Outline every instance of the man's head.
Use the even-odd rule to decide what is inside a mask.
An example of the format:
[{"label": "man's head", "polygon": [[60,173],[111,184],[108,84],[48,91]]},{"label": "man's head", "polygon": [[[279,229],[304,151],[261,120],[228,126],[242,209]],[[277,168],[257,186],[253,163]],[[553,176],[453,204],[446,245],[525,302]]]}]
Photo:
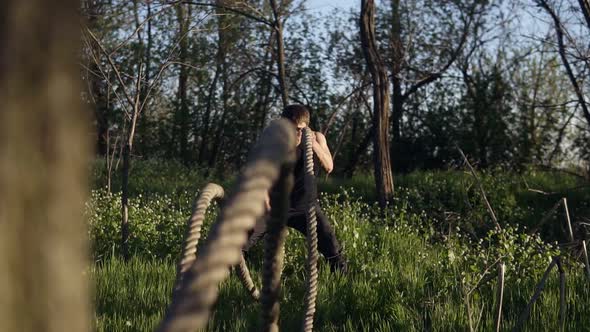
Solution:
[{"label": "man's head", "polygon": [[308,107],[298,104],[292,104],[285,107],[281,115],[283,117],[290,120],[296,128],[297,132],[297,146],[301,142],[302,132],[303,128],[308,127],[310,120],[310,112]]}]

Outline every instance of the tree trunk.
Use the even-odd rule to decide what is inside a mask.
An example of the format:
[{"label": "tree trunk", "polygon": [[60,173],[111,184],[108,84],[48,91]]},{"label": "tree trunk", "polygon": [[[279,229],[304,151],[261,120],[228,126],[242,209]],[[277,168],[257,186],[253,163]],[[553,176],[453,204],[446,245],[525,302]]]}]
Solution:
[{"label": "tree trunk", "polygon": [[375,129],[375,134],[373,138],[374,146],[374,167],[377,195],[380,207],[383,211],[388,203],[392,200],[394,190],[390,156],[389,142],[388,138],[389,130],[389,108],[390,104],[388,75],[383,62],[378,52],[375,35],[375,9],[374,0],[363,0],[361,4],[360,27],[362,48],[365,59],[373,81],[373,126]]},{"label": "tree trunk", "polygon": [[[206,163],[210,167],[212,160],[216,158],[216,145],[216,137],[210,138],[212,130],[216,136],[220,129],[215,129],[213,122],[217,115],[219,107],[216,104],[216,92],[218,81],[222,80],[222,101],[225,105],[226,101],[223,99],[227,97],[225,90],[227,86],[224,81],[226,80],[226,47],[227,41],[225,28],[227,30],[226,24],[227,20],[224,15],[227,13],[220,7],[216,7],[216,11],[218,18],[218,47],[216,57],[216,69],[214,78],[209,91],[209,96],[207,102],[207,106],[203,123],[203,129],[200,134],[201,140],[199,155],[199,163],[202,165]],[[225,0],[216,0],[216,5],[221,6],[225,5]],[[214,107],[217,113],[211,117]],[[213,142],[211,149],[209,148],[210,142]]]},{"label": "tree trunk", "polygon": [[[106,155],[108,149],[107,144],[107,139],[109,127],[109,115],[107,90],[105,86],[104,79],[96,74],[101,72],[99,66],[95,61],[89,61],[88,65],[91,71],[86,78],[89,82],[90,92],[92,95],[93,107],[96,123],[96,153],[102,156]],[[94,31],[97,27],[99,18],[101,14],[101,3],[97,1],[84,1],[85,20],[88,27]]]},{"label": "tree trunk", "polygon": [[[93,105],[96,122],[96,153],[101,156],[106,156],[108,148],[107,145],[108,144],[107,139],[110,125],[109,122],[109,114],[107,93],[104,88],[104,83],[101,81],[102,79],[91,74],[87,77],[90,81],[91,90],[90,93],[92,93],[94,102]],[[90,67],[94,73],[99,72],[98,66],[94,63],[90,65]]]},{"label": "tree trunk", "polygon": [[214,168],[217,161],[221,152],[221,150],[227,114],[227,103],[224,102],[224,107],[222,111],[221,118],[218,125],[215,135],[213,143],[213,149],[212,149],[208,163],[208,168],[210,169]]},{"label": "tree trunk", "polygon": [[403,114],[403,104],[401,88],[399,79],[393,78],[392,81],[394,81],[393,89],[393,93],[392,108],[393,106],[392,115],[392,131],[393,129],[392,137],[395,144],[399,144],[401,137],[401,121]]},{"label": "tree trunk", "polygon": [[2,105],[0,117],[0,330],[25,332],[90,331],[90,300],[89,296],[87,232],[83,215],[84,204],[88,196],[87,173],[91,147],[87,114],[81,104],[79,56],[80,44],[80,2],[72,0],[32,1],[5,0],[0,3],[0,98]]},{"label": "tree trunk", "polygon": [[[147,16],[149,19],[147,23],[147,45],[145,59],[145,78],[146,76],[145,82],[148,83],[143,85],[144,89],[141,90],[143,91],[142,96],[143,96],[142,101],[147,97],[148,84],[150,83],[151,77],[151,66],[153,41],[152,30],[152,22],[151,18],[152,14],[151,7],[151,0],[147,0]],[[144,105],[144,109],[141,110],[144,114],[147,112]]]},{"label": "tree trunk", "polygon": [[223,137],[225,129],[225,125],[226,119],[228,112],[229,103],[228,80],[227,76],[228,72],[226,64],[225,57],[222,64],[221,80],[222,86],[222,103],[221,118],[216,129],[211,152],[208,163],[208,169],[213,169],[215,165],[221,150]]},{"label": "tree trunk", "polygon": [[129,195],[128,184],[129,186],[130,159],[130,155],[132,146],[130,145],[128,140],[124,145],[123,154],[123,166],[121,171],[122,181],[122,186],[121,201],[122,205],[121,214],[121,253],[125,261],[128,261],[130,257],[128,245],[129,235],[128,201]]},{"label": "tree trunk", "polygon": [[[227,25],[231,22],[225,15],[226,13],[221,8],[217,8],[218,18],[218,46],[217,63],[219,70],[219,78],[221,85],[221,117],[218,122],[212,142],[211,148],[207,164],[208,168],[211,169],[214,167],[220,151],[221,139],[224,132],[225,121],[227,114],[229,102],[228,81],[228,67],[227,62],[228,44]],[[216,0],[218,5],[225,5],[225,0]]]},{"label": "tree trunk", "polygon": [[272,70],[274,60],[272,48],[273,48],[274,33],[272,30],[269,35],[268,49],[266,51],[264,59],[266,60],[264,62],[267,69],[267,72],[262,75],[260,92],[259,96],[260,108],[260,117],[254,132],[256,136],[263,130],[267,114],[268,114],[271,93],[272,83],[272,76],[269,74]]},{"label": "tree trunk", "polygon": [[392,133],[394,145],[396,144],[400,144],[401,130],[401,121],[403,114],[403,99],[401,81],[400,75],[404,56],[403,44],[401,38],[401,31],[400,0],[391,0],[392,22],[391,38],[392,56],[392,84],[393,88],[392,111]]},{"label": "tree trunk", "polygon": [[581,10],[584,16],[588,29],[590,29],[590,1],[588,0],[578,0],[580,7]]},{"label": "tree trunk", "polygon": [[403,145],[401,128],[403,112],[403,105],[401,85],[401,81],[398,77],[394,76],[392,78],[393,85],[392,116],[391,126],[392,130],[392,136],[391,153],[392,163],[395,165],[397,172],[407,168],[407,162],[403,162],[402,154],[405,148]]},{"label": "tree trunk", "polygon": [[[122,255],[125,261],[129,260],[130,256],[128,244],[129,240],[129,225],[128,212],[129,184],[129,178],[131,158],[131,154],[135,132],[135,129],[139,113],[139,104],[138,95],[135,101],[133,116],[130,122],[123,153],[122,182],[122,191],[121,198],[122,208],[121,243]],[[141,69],[137,75],[141,76]]]},{"label": "tree trunk", "polygon": [[[150,18],[152,15],[151,0],[146,1],[147,12],[146,17],[148,18],[147,23],[147,29],[146,36],[147,42],[142,60],[145,64],[144,74],[145,78],[140,93],[140,99],[142,103],[142,109],[140,110],[143,115],[139,117],[138,130],[139,132],[143,133],[140,138],[142,139],[141,146],[145,148],[149,148],[149,144],[144,144],[149,141],[149,131],[150,131],[148,118],[149,118],[148,112],[150,112],[147,100],[152,77],[151,73],[153,41],[152,28],[152,21]],[[143,40],[141,40],[141,44],[143,45]]]},{"label": "tree trunk", "polygon": [[286,80],[285,59],[284,45],[283,36],[283,27],[282,16],[279,10],[277,5],[276,0],[270,0],[271,7],[273,12],[274,19],[273,26],[274,27],[277,45],[277,56],[276,54],[279,83],[281,90],[281,95],[283,104],[283,108],[288,105],[288,88]]},{"label": "tree trunk", "polygon": [[198,158],[200,166],[204,164],[208,153],[209,134],[209,130],[211,119],[211,115],[215,98],[215,92],[219,75],[221,71],[221,62],[219,61],[221,49],[218,49],[217,62],[216,68],[213,80],[210,86],[207,100],[207,104],[203,120],[203,125],[199,133],[201,140]]},{"label": "tree trunk", "polygon": [[[186,66],[182,64],[179,66],[178,93],[177,97],[178,101],[177,118],[177,125],[179,129],[178,134],[178,138],[181,158],[184,164],[188,165],[190,158],[190,152],[188,146],[189,124],[190,124],[187,91],[188,70]],[[180,50],[179,61],[184,64],[188,59],[188,32],[189,18],[186,14],[186,6],[180,3],[177,7],[177,16],[179,27],[179,48]]]},{"label": "tree trunk", "polygon": [[363,154],[367,150],[375,135],[374,127],[372,125],[371,127],[357,148],[352,155],[352,157],[349,162],[344,172],[347,177],[352,177],[360,158]]}]

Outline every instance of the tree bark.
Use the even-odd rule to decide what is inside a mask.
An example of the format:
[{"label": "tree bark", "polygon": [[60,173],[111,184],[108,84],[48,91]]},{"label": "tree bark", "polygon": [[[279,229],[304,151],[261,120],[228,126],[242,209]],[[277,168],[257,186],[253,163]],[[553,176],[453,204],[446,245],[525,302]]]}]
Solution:
[{"label": "tree bark", "polygon": [[273,12],[274,19],[273,26],[275,33],[277,45],[277,56],[276,54],[279,83],[281,90],[281,95],[283,104],[283,108],[288,105],[288,88],[286,78],[285,61],[285,57],[283,35],[283,25],[282,16],[277,5],[276,0],[270,0],[271,7]]},{"label": "tree bark", "polygon": [[129,175],[130,171],[131,157],[137,121],[139,116],[139,109],[141,104],[140,95],[141,88],[140,84],[142,75],[142,67],[139,63],[136,84],[136,93],[133,105],[133,112],[126,134],[126,141],[123,150],[123,166],[121,172],[122,179],[121,208],[121,245],[122,255],[125,261],[130,260],[129,246],[128,248],[129,238],[129,226],[128,209],[129,187]]},{"label": "tree bark", "polygon": [[401,38],[401,25],[400,4],[400,0],[391,0],[392,27],[391,34],[392,60],[392,71],[391,75],[392,79],[393,92],[392,105],[392,133],[394,145],[399,143],[401,135],[401,120],[403,113],[403,98],[400,73],[401,73],[402,66],[404,55],[404,50]]},{"label": "tree bark", "polygon": [[[152,76],[151,74],[152,60],[153,37],[152,32],[152,15],[151,0],[146,0],[146,5],[147,29],[146,34],[147,44],[144,50],[142,60],[145,65],[144,74],[145,79],[140,92],[140,99],[142,103],[141,111],[142,115],[138,118],[138,131],[144,134],[138,137],[142,139],[142,146],[146,146],[145,141],[149,139],[149,130],[150,132],[148,117],[149,109],[149,105],[146,99],[148,98],[148,92],[150,88]],[[142,38],[140,42],[143,48],[144,43]]]},{"label": "tree bark", "polygon": [[90,331],[90,301],[89,294],[87,232],[83,215],[84,204],[88,196],[87,171],[91,148],[88,112],[82,109],[81,100],[79,59],[80,49],[80,0],[30,1],[5,0],[0,3],[0,99],[2,103],[0,114],[0,277],[0,330],[25,332]]},{"label": "tree bark", "polygon": [[590,29],[590,1],[588,0],[578,0],[580,7],[581,10],[584,16],[588,29]]},{"label": "tree bark", "polygon": [[221,67],[220,56],[221,49],[218,49],[217,59],[217,63],[213,80],[210,86],[207,100],[207,104],[203,120],[203,125],[199,133],[201,140],[199,151],[198,159],[200,165],[204,164],[208,153],[209,135],[209,129],[211,121],[211,115],[215,98],[215,92],[219,75],[222,69]]},{"label": "tree bark", "polygon": [[374,146],[374,169],[378,202],[383,211],[387,205],[393,198],[394,189],[389,146],[389,107],[390,103],[389,90],[389,82],[387,72],[382,59],[379,54],[375,34],[375,7],[374,0],[362,0],[361,5],[360,28],[362,48],[365,59],[373,81],[373,126],[375,129],[375,134],[373,138]]},{"label": "tree bark", "polygon": [[403,98],[401,74],[404,55],[404,49],[401,37],[401,27],[400,0],[391,0],[391,33],[392,65],[391,71],[392,91],[392,117],[391,121],[392,135],[392,160],[395,166],[400,168],[400,151],[402,151],[401,142],[401,122],[403,114],[403,106],[404,102]]},{"label": "tree bark", "polygon": [[259,97],[260,115],[259,120],[255,129],[254,133],[258,133],[262,131],[264,127],[267,114],[268,114],[270,100],[272,88],[272,78],[271,73],[274,61],[273,43],[274,37],[274,30],[271,30],[269,36],[268,47],[265,53],[264,59],[264,63],[268,70],[262,75],[260,92]]},{"label": "tree bark", "polygon": [[178,36],[179,40],[179,47],[180,51],[179,60],[182,64],[179,65],[178,90],[177,96],[178,104],[177,113],[178,139],[181,158],[184,164],[188,165],[190,158],[190,153],[188,145],[189,127],[190,123],[187,93],[188,70],[187,66],[183,65],[188,59],[188,35],[189,18],[186,12],[188,7],[182,3],[177,6],[177,16],[179,27],[179,32]]},{"label": "tree bark", "polygon": [[128,244],[129,236],[129,222],[128,209],[129,187],[130,160],[130,156],[132,147],[129,143],[128,139],[124,146],[123,151],[123,166],[121,172],[122,179],[121,208],[121,253],[125,261],[128,261],[130,257]]},{"label": "tree bark", "polygon": [[[103,78],[96,74],[100,72],[99,65],[94,61],[89,61],[89,67],[91,70],[87,77],[90,89],[89,93],[92,94],[93,107],[96,123],[96,153],[102,156],[106,155],[108,150],[107,141],[109,126],[109,118],[108,99]],[[99,1],[84,1],[84,8],[86,23],[93,30],[97,28],[99,18],[101,14],[101,9],[102,3]]]},{"label": "tree bark", "polygon": [[209,169],[213,168],[220,152],[222,138],[224,131],[225,122],[227,115],[229,102],[228,79],[229,74],[227,61],[228,51],[228,44],[229,44],[227,31],[230,20],[225,16],[226,14],[222,7],[225,5],[225,0],[217,0],[218,23],[218,39],[219,49],[217,63],[219,70],[218,78],[221,84],[221,115],[216,128],[207,164]]},{"label": "tree bark", "polygon": [[[202,165],[206,163],[209,168],[215,159],[218,152],[216,144],[217,136],[219,132],[219,126],[216,130],[213,122],[217,116],[219,107],[216,104],[216,93],[218,82],[221,81],[222,87],[222,92],[221,96],[224,107],[227,103],[224,99],[227,98],[226,87],[227,89],[226,78],[226,69],[227,43],[225,22],[227,22],[224,16],[226,13],[224,10],[225,4],[225,0],[216,0],[216,12],[218,16],[218,45],[216,57],[216,69],[213,81],[210,87],[205,116],[203,122],[203,129],[200,134],[201,136],[201,141],[199,153],[199,163]],[[211,140],[211,132],[215,132],[215,136]],[[216,111],[212,117],[214,107]],[[225,112],[224,108],[221,112]],[[211,149],[208,145],[212,145]],[[222,118],[225,116],[222,113]]]}]

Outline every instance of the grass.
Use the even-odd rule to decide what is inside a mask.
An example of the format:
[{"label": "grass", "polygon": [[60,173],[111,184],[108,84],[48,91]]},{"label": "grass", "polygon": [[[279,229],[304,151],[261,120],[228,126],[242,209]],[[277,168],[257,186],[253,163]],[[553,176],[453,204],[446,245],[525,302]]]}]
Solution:
[{"label": "grass", "polygon": [[[553,241],[564,241],[561,213],[555,215],[540,235],[526,236],[524,226],[531,226],[562,196],[568,197],[574,223],[589,215],[590,189],[570,189],[586,185],[567,175],[530,172],[521,175],[504,172],[485,172],[480,176],[504,229],[501,233],[491,230],[491,222],[471,177],[461,172],[419,172],[396,177],[396,200],[382,219],[375,211],[372,177],[358,176],[348,181],[329,179],[321,184],[323,210],[332,222],[349,262],[350,273],[345,276],[331,274],[326,263],[321,260],[318,298],[314,331],[447,331],[470,330],[466,301],[471,305],[472,324],[482,331],[493,330],[495,279],[483,284],[467,299],[465,293],[475,285],[486,269],[495,274],[494,262],[500,256],[507,265],[502,330],[511,330],[532,294],[552,256],[561,252]],[[95,285],[96,331],[152,331],[157,326],[170,300],[176,261],[193,198],[205,182],[202,173],[156,162],[145,163],[137,162],[133,174],[130,216],[132,227],[131,247],[135,257],[127,264],[119,260],[118,233],[120,202],[117,195],[112,195],[101,189],[104,181],[98,174],[94,182],[97,186],[87,206],[95,262],[90,272]],[[303,236],[291,230],[287,243],[281,301],[281,331],[298,331],[301,327],[305,288],[305,248]],[[220,285],[219,298],[207,331],[258,331],[259,305],[252,302],[234,274]],[[590,281],[584,277],[581,264],[563,252],[567,276],[566,331],[590,331]],[[556,269],[549,279],[542,296],[534,305],[524,331],[558,331],[559,282]],[[251,271],[259,286],[262,251],[260,244],[252,250]],[[214,207],[206,221],[204,237],[218,210]],[[546,191],[550,195],[541,195],[526,190],[525,179],[530,187]],[[226,189],[231,180],[224,182]]]},{"label": "grass", "polygon": [[[414,236],[399,234],[378,234],[378,238],[386,243],[379,244],[380,250],[355,252],[351,255],[352,271],[349,276],[331,275],[325,264],[321,266],[315,326],[317,331],[448,331],[465,330],[468,325],[460,281],[437,271],[441,251]],[[115,258],[93,268],[92,275],[96,281],[97,331],[151,331],[157,326],[169,301],[174,275],[174,264],[170,261],[149,261],[136,259],[126,264]],[[208,331],[257,331],[258,305],[250,299],[236,277],[232,276],[220,286],[220,295]],[[283,291],[281,305],[281,331],[299,331],[301,322],[305,287],[303,273],[296,265],[303,265],[303,256],[292,257],[283,277]],[[590,299],[588,283],[578,271],[568,271],[567,316],[567,331],[584,331],[590,329],[590,316],[588,310]],[[542,297],[534,307],[524,331],[556,331],[559,296],[558,280],[555,273],[549,280]],[[513,326],[534,290],[535,278],[530,277],[524,282],[507,284],[503,314],[505,331]],[[492,310],[494,286],[491,282],[472,298],[472,309],[477,312],[483,307],[480,330],[491,330],[493,322]],[[303,246],[300,238],[294,238],[290,246]],[[259,269],[253,268],[254,279],[260,281]],[[379,254],[378,251],[388,251],[389,255]],[[360,257],[367,260],[357,261]]]}]

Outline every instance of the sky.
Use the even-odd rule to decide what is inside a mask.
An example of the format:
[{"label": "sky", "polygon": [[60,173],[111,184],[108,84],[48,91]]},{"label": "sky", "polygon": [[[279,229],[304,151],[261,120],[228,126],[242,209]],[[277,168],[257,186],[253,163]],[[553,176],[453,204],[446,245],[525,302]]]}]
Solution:
[{"label": "sky", "polygon": [[342,9],[342,11],[348,11],[348,9],[354,6],[360,6],[360,0],[306,0],[306,6],[309,10],[318,12],[322,13],[328,13],[335,9]]}]

